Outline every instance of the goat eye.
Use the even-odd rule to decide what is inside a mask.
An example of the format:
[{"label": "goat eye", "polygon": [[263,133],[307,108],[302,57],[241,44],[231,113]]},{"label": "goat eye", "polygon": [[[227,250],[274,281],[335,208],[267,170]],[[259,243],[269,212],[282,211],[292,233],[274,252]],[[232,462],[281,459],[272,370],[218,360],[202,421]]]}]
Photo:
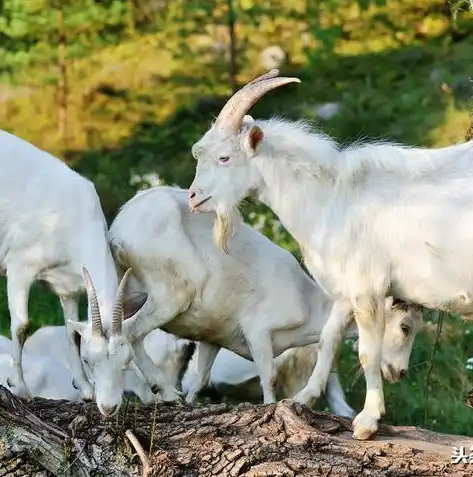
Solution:
[{"label": "goat eye", "polygon": [[405,336],[409,335],[410,329],[407,325],[401,325],[401,329]]},{"label": "goat eye", "polygon": [[223,163],[224,163],[228,162],[230,158],[228,157],[230,156],[221,156],[220,158],[219,156],[219,161]]}]

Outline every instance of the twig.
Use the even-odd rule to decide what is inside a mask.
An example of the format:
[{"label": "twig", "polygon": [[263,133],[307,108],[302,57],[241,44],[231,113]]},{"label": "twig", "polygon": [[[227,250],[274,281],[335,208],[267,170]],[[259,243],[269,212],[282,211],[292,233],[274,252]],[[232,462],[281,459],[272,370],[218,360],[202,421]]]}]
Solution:
[{"label": "twig", "polygon": [[141,461],[143,466],[143,472],[142,477],[148,477],[149,473],[151,469],[149,460],[142,446],[136,437],[130,429],[125,431],[125,434],[128,439],[135,450]]},{"label": "twig", "polygon": [[431,355],[429,368],[428,371],[426,385],[426,399],[425,404],[424,423],[424,427],[427,427],[428,409],[429,389],[431,373],[433,369],[433,364],[436,350],[439,338],[442,330],[443,320],[443,312],[439,312],[438,319],[437,329],[437,333]]}]

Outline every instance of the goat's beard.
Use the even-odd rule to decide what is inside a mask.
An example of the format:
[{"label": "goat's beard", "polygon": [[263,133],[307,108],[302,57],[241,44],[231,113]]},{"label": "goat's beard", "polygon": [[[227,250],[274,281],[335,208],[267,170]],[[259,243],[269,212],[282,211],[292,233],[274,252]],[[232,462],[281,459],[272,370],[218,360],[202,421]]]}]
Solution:
[{"label": "goat's beard", "polygon": [[228,245],[228,241],[234,234],[238,226],[242,220],[240,212],[237,207],[233,206],[220,205],[216,209],[216,216],[213,228],[213,239],[216,246],[222,250],[225,254],[229,254]]}]

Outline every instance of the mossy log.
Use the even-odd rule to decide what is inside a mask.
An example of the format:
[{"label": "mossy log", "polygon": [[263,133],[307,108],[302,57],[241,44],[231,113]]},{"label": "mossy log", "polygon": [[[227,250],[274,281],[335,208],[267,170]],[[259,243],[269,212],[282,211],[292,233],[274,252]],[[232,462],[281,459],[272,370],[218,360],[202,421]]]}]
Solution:
[{"label": "mossy log", "polygon": [[24,403],[0,386],[0,477],[88,477],[143,476],[176,477],[180,476],[265,477],[326,476],[335,477],[385,477],[430,476],[469,477],[473,476],[473,463],[452,464],[452,448],[463,446],[468,452],[473,443],[473,438],[435,433],[413,427],[394,427],[382,425],[375,439],[370,441],[356,441],[351,436],[351,420],[323,412],[316,412],[288,399],[272,405],[222,404],[194,407],[183,404],[144,406],[129,402],[125,403],[116,418],[107,421],[99,413],[94,403],[75,403],[37,399]]}]

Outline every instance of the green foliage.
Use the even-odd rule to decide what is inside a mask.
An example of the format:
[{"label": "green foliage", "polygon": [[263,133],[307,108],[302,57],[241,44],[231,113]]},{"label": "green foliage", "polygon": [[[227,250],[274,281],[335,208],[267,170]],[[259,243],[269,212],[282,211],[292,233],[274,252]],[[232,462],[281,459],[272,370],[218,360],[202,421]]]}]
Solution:
[{"label": "green foliage", "polygon": [[[290,59],[283,72],[302,78],[300,86],[277,89],[260,101],[250,113],[256,117],[283,116],[294,119],[302,117],[322,126],[324,130],[344,143],[364,137],[381,138],[429,146],[461,142],[468,125],[473,22],[466,8],[456,13],[445,8],[444,0],[328,0],[323,2],[271,0],[234,0],[237,28],[238,81],[244,82],[261,72],[259,54],[267,45],[282,45]],[[63,3],[68,51],[70,149],[66,157],[71,166],[95,182],[109,221],[138,188],[147,187],[147,174],[154,173],[166,183],[189,186],[196,166],[189,147],[207,128],[230,92],[228,81],[227,1],[69,0]],[[4,0],[0,20],[0,126],[57,155],[62,147],[57,135],[57,5],[51,0]],[[465,369],[466,359],[473,356],[472,326],[452,317],[446,318],[429,386],[427,427],[444,432],[472,434],[473,414],[462,402],[467,391],[473,387],[473,374]],[[424,425],[426,400],[426,379],[438,316],[426,311],[427,327],[417,338],[408,376],[403,382],[385,385],[387,415],[384,422],[406,425]],[[247,222],[300,258],[297,245],[268,208],[249,201],[242,209]],[[30,300],[32,330],[45,323],[62,323],[60,305],[51,292],[36,284]],[[364,404],[364,378],[353,379],[360,365],[350,343],[343,344],[341,378],[348,391],[348,400],[358,411]],[[322,122],[315,109],[322,102],[341,102],[342,113]],[[4,281],[0,285],[0,332],[8,334],[9,321]]]},{"label": "green foliage", "polygon": [[[0,19],[0,75],[7,73],[11,74],[19,68],[34,65],[39,65],[54,61],[56,57],[56,46],[58,41],[57,22],[57,10],[58,2],[54,0],[4,0],[2,15]],[[126,2],[119,0],[96,1],[92,0],[61,0],[65,19],[65,25],[69,36],[75,39],[69,43],[68,56],[72,58],[82,57],[93,48],[119,43],[127,25],[127,15]]]}]

